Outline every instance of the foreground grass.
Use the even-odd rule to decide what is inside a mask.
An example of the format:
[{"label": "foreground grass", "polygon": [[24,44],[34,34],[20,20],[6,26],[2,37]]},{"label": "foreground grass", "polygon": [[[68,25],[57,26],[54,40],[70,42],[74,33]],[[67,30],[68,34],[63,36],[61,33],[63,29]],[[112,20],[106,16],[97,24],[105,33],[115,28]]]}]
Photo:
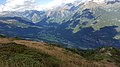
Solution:
[{"label": "foreground grass", "polygon": [[[36,42],[23,40],[19,40],[8,38],[0,38],[0,67],[120,67],[114,63],[119,61],[115,61],[109,62],[108,61],[102,62],[100,58],[99,60],[99,55],[101,59],[101,56],[104,57],[104,54],[106,58],[106,56],[108,57],[110,56],[103,53],[106,53],[106,51],[104,52],[99,52],[99,50],[94,52],[92,51],[82,51],[71,49],[65,49],[59,46],[57,46],[53,44],[49,44],[40,42]],[[112,54],[115,55],[114,53],[116,52],[117,53],[119,52],[113,51],[113,53]],[[120,60],[119,59],[119,54],[118,56],[116,59]],[[102,55],[98,53],[102,53],[103,55]]]},{"label": "foreground grass", "polygon": [[103,46],[105,47],[100,47],[95,49],[87,50],[71,49],[67,48],[66,49],[74,53],[76,53],[83,57],[85,57],[83,58],[89,61],[93,61],[105,63],[113,63],[119,67],[120,67],[120,49],[119,49],[115,47],[110,46],[112,47]]},{"label": "foreground grass", "polygon": [[60,60],[56,59],[56,58],[44,53],[42,53],[38,50],[26,47],[27,46],[17,44],[15,43],[9,43],[7,44],[0,44],[1,48],[0,49],[0,67],[57,67],[61,66],[59,64],[61,63]]}]

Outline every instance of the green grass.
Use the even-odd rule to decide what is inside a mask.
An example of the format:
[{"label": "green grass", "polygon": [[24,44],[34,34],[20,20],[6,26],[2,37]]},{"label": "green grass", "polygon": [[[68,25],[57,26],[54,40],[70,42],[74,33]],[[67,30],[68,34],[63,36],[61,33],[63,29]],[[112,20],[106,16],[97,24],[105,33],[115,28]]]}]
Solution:
[{"label": "green grass", "polygon": [[29,48],[25,46],[14,43],[10,43],[8,44],[0,44],[1,48],[0,46],[0,67],[57,67],[61,66],[58,64],[61,63],[60,60],[56,59],[56,58],[49,55],[41,52],[41,51],[35,49]]},{"label": "green grass", "polygon": [[78,54],[85,58],[86,60],[91,61],[95,61],[99,62],[102,61],[106,62],[117,63],[115,64],[120,66],[120,49],[113,47],[100,47],[95,49],[89,50],[83,50],[73,49],[69,49],[67,48],[68,51],[72,51],[73,53],[77,53]]},{"label": "green grass", "polygon": [[[24,45],[13,43],[9,43],[5,44],[0,44],[0,67],[67,67],[67,65],[72,65],[71,62],[67,61],[65,61],[66,59],[66,57],[63,61],[59,58],[54,55],[47,54],[47,53],[41,50],[40,50],[33,48],[28,47]],[[80,64],[79,66],[82,67],[80,66],[87,67],[99,67],[95,64],[91,62],[97,62],[95,63],[99,62],[102,64],[101,67],[108,67],[103,64],[100,62],[102,61],[106,63],[107,62],[112,63],[116,63],[117,66],[120,66],[119,59],[120,61],[120,50],[116,48],[112,47],[102,47],[92,50],[86,50],[70,49],[66,48],[66,49],[62,51],[65,52],[60,54],[69,54],[70,52],[70,55],[76,54],[80,56],[80,57],[82,56],[85,61],[86,59],[86,62],[83,61],[82,60],[83,59],[77,59],[82,61],[83,62],[83,64],[81,63]],[[55,47],[64,48],[55,44],[46,44],[48,45],[44,45],[50,48],[53,47]],[[105,53],[110,52],[112,54],[111,56]],[[70,56],[74,59],[76,57]],[[81,62],[79,61],[77,61],[75,62],[77,63]],[[74,61],[76,60],[72,60],[70,61]],[[55,49],[53,48],[52,48],[53,50]],[[73,63],[75,64],[73,66],[77,64]],[[105,48],[104,50],[102,49]],[[74,53],[71,53],[72,52]]]},{"label": "green grass", "polygon": [[5,38],[6,36],[2,34],[0,34],[0,38]]}]

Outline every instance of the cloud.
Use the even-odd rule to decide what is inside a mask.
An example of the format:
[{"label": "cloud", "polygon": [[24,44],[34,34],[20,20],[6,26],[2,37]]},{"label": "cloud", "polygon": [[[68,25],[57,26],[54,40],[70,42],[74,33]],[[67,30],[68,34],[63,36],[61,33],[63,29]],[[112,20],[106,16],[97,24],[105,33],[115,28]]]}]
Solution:
[{"label": "cloud", "polygon": [[0,5],[0,12],[1,10],[4,11],[13,11],[26,9],[27,10],[32,9],[34,6],[35,0],[7,0],[5,4],[4,5]]},{"label": "cloud", "polygon": [[0,12],[3,11],[3,5],[0,5]]},{"label": "cloud", "polygon": [[[76,0],[53,0],[47,4],[44,4],[42,5],[41,3],[40,5],[36,5],[35,3],[38,1],[38,0],[36,1],[36,0],[7,0],[6,3],[2,5],[0,5],[0,11],[24,11],[24,10],[45,10],[45,9],[52,9],[52,8],[60,5],[64,3],[70,3]],[[41,1],[39,0],[39,1]]]},{"label": "cloud", "polygon": [[[39,2],[42,0],[6,0],[6,3],[5,4],[1,4],[0,7],[0,12],[3,11],[18,11],[31,10],[40,10],[53,9],[53,8],[66,3],[71,3],[75,1],[85,2],[92,1],[90,0],[50,0],[52,1],[46,4],[39,4],[39,6],[37,2],[39,1]],[[113,0],[106,0],[109,1],[115,1]]]},{"label": "cloud", "polygon": [[40,10],[53,9],[53,8],[66,3],[71,3],[77,0],[53,0],[49,3],[44,5],[39,5],[35,7],[36,10]]}]

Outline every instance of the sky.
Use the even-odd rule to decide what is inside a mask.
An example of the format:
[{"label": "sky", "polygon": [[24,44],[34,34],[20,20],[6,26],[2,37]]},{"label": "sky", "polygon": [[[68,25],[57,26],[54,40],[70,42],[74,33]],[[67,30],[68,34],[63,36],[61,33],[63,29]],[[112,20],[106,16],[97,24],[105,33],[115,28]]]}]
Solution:
[{"label": "sky", "polygon": [[36,4],[39,4],[37,5],[42,4],[46,4],[51,2],[53,0],[36,0]]},{"label": "sky", "polygon": [[60,5],[64,3],[70,3],[76,0],[0,0],[0,12],[3,11],[18,11],[31,10],[39,10],[52,9],[52,8]]},{"label": "sky", "polygon": [[[77,0],[0,0],[0,12],[5,11],[18,11],[31,10],[42,10],[51,9],[64,3],[65,4],[66,3],[70,3],[75,1],[79,1]],[[86,1],[90,1],[88,0],[78,0],[83,2]]]}]

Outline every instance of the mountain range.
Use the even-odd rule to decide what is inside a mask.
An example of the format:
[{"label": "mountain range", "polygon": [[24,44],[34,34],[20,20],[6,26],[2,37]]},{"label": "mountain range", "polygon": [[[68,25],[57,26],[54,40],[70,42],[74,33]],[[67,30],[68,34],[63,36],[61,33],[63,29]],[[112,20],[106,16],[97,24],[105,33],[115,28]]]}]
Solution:
[{"label": "mountain range", "polygon": [[[84,2],[76,1],[74,3],[70,3],[64,4],[53,9],[43,11],[31,10],[27,10],[22,12],[16,11],[5,11],[0,13],[0,34],[11,37],[19,37],[22,39],[32,40],[37,41],[42,41],[46,42],[55,43],[59,44],[65,47],[72,48],[88,49],[95,48],[102,46],[114,46],[120,48],[120,33],[119,35],[120,29],[120,5],[119,1],[110,1],[102,3],[99,3],[93,0],[93,1]],[[100,0],[102,1],[104,0]]]}]

